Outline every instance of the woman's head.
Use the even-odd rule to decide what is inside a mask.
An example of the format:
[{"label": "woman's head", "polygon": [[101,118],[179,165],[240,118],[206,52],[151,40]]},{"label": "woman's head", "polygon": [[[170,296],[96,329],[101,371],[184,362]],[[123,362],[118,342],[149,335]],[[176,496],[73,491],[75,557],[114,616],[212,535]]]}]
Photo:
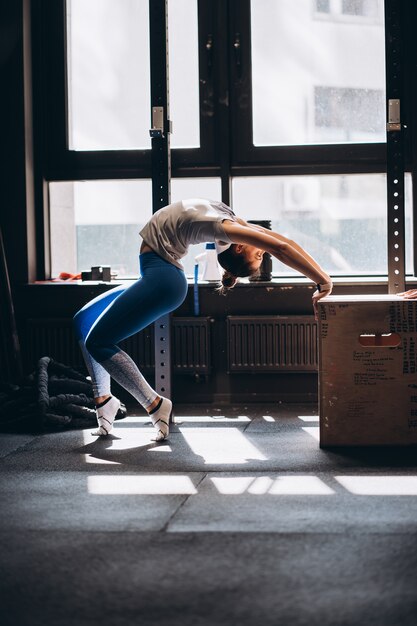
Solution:
[{"label": "woman's head", "polygon": [[222,285],[218,291],[223,295],[227,294],[225,293],[234,286],[238,277],[244,277],[253,275],[257,272],[262,262],[264,251],[248,244],[232,244],[228,249],[218,255],[218,261],[225,271],[222,277]]}]

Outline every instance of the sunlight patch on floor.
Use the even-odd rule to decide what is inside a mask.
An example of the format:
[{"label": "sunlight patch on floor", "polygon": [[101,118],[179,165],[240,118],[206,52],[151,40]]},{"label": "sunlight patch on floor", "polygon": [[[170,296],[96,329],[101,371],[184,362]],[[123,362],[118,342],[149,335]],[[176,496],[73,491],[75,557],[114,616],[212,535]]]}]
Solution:
[{"label": "sunlight patch on floor", "polygon": [[105,459],[99,458],[90,454],[86,454],[85,457],[85,462],[89,464],[96,464],[117,465],[121,465],[121,463],[116,461],[107,460]]},{"label": "sunlight patch on floor", "polygon": [[392,496],[417,496],[417,476],[385,475],[381,476],[335,476],[335,479],[347,490],[351,493],[357,495]]},{"label": "sunlight patch on floor", "polygon": [[305,422],[319,422],[319,416],[317,415],[299,415],[298,418],[299,419]]},{"label": "sunlight patch on floor", "polygon": [[321,440],[320,439],[320,432],[319,427],[302,427],[302,430],[307,433],[317,441]]},{"label": "sunlight patch on floor", "polygon": [[[250,417],[246,415],[236,415],[238,416],[221,414],[203,415],[182,415],[181,413],[174,415],[174,423],[182,424],[205,423],[246,423],[251,421]],[[134,425],[153,426],[148,415],[131,415],[115,422],[115,429],[128,425]]]},{"label": "sunlight patch on floor", "polygon": [[220,423],[224,422],[225,423],[231,422],[232,423],[246,423],[252,421],[249,417],[245,415],[234,416],[216,415],[209,415],[183,416],[179,415],[175,417],[175,423],[181,424],[206,423],[212,423],[210,422]]},{"label": "sunlight patch on floor", "polygon": [[239,495],[245,493],[249,493],[255,495],[330,495],[336,493],[332,489],[325,484],[321,479],[315,476],[307,475],[300,475],[298,476],[282,476],[274,478],[267,476],[244,476],[222,477],[211,477],[211,480],[220,494],[227,495]]},{"label": "sunlight patch on floor", "polygon": [[215,428],[203,430],[183,428],[180,427],[180,431],[186,442],[194,454],[203,457],[205,464],[245,464],[250,460],[266,460],[266,458],[255,445],[253,445],[245,435],[238,428]]}]

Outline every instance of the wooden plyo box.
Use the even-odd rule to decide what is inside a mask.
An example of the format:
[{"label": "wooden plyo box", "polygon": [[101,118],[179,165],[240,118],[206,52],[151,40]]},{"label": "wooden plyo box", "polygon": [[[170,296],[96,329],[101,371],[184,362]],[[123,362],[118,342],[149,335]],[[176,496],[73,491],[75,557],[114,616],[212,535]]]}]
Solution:
[{"label": "wooden plyo box", "polygon": [[381,445],[406,445],[417,444],[417,301],[408,301],[394,295],[378,295],[374,296],[330,296],[319,302],[319,386],[320,446]]}]

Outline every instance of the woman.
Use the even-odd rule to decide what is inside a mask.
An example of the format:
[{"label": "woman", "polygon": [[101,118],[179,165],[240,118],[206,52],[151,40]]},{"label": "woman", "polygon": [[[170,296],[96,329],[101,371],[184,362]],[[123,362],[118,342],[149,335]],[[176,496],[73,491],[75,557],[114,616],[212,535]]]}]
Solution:
[{"label": "woman", "polygon": [[312,297],[314,310],[317,315],[317,302],[333,290],[330,277],[300,246],[279,234],[239,219],[228,206],[222,203],[199,199],[191,199],[171,204],[157,211],[140,232],[143,240],[140,251],[140,279],[129,287],[120,286],[92,300],[75,315],[74,321],[76,333],[92,381],[97,410],[98,429],[94,435],[109,435],[120,406],[119,400],[111,395],[110,384],[111,377],[130,393],[147,411],[156,429],[155,441],[162,441],[168,437],[172,405],[169,399],[158,395],[146,381],[133,361],[118,345],[124,339],[138,332],[163,315],[177,308],[187,296],[187,282],[180,260],[187,252],[189,245],[215,241],[217,248],[218,260],[224,270],[220,292],[225,294],[235,283],[237,278],[254,274],[260,266],[265,252],[308,277],[318,286]]}]

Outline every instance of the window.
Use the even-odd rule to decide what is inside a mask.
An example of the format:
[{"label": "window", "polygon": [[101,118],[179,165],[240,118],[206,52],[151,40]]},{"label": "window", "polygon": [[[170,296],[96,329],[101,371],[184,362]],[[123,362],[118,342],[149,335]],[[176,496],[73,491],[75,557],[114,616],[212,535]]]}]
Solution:
[{"label": "window", "polygon": [[[139,233],[152,214],[152,186],[150,180],[111,180],[55,182],[49,184],[52,277],[57,277],[61,272],[78,273],[95,265],[110,265],[114,274],[120,279],[137,276],[139,272],[138,257],[141,240]],[[204,197],[216,199],[221,195],[220,180],[215,178],[172,179],[172,202],[187,197]],[[188,255],[182,261],[187,273],[192,276],[195,256],[204,250],[204,244],[193,246]]]},{"label": "window", "polygon": [[328,19],[334,21],[342,20],[354,23],[357,19],[369,23],[381,21],[383,6],[383,0],[314,0],[315,19]]},{"label": "window", "polygon": [[322,13],[329,13],[330,11],[330,0],[316,0],[315,5],[316,3],[316,11]]},{"label": "window", "polygon": [[[253,146],[302,145],[339,142],[385,142],[385,100],[384,28],[382,23],[370,31],[368,26],[357,24],[354,29],[339,23],[314,21],[307,4],[283,0],[251,0],[252,93],[253,107]],[[339,128],[341,132],[324,132],[325,128]]]},{"label": "window", "polygon": [[67,0],[67,57],[69,150],[110,150],[150,148],[149,126],[150,114],[150,101],[148,3],[129,0],[118,2],[111,0]]},{"label": "window", "polygon": [[355,15],[367,17],[375,17],[377,14],[378,4],[377,0],[342,0],[342,14],[351,15]]},{"label": "window", "polygon": [[[386,101],[384,1],[378,0],[227,0],[215,4],[210,0],[169,0],[170,116],[173,123],[172,146],[172,199],[194,195],[222,199],[249,219],[271,219],[277,230],[283,228],[336,273],[347,275],[382,274],[387,273],[386,164]],[[43,69],[46,128],[42,177],[50,183],[53,275],[63,271],[79,271],[98,263],[110,264],[122,276],[137,275],[138,231],[151,212],[151,174],[148,0],[65,0],[46,0],[45,27]],[[407,269],[411,270],[411,182],[407,178]],[[406,168],[413,167],[410,152],[414,139],[407,130]],[[402,111],[413,111],[409,90],[403,97]],[[187,273],[192,273],[195,248],[186,260]],[[130,261],[123,262],[116,251],[125,250]],[[276,273],[289,271],[276,264]],[[262,216],[256,200],[262,198]]]},{"label": "window", "polygon": [[[43,174],[47,180],[105,178],[147,178],[151,177],[150,53],[149,20],[149,0],[93,0],[86,2],[79,0],[46,0],[34,9],[34,16],[42,25],[39,44],[42,48],[41,61],[43,87],[39,88],[43,118],[47,120],[43,142],[44,167]],[[213,110],[214,106],[213,74],[206,58],[205,42],[212,27],[211,5],[204,0],[169,0],[168,7],[170,78],[170,117],[173,122],[171,141],[173,170],[202,163],[211,168],[215,157]],[[187,23],[187,37],[182,31]]]},{"label": "window", "polygon": [[113,271],[121,278],[138,275],[138,256],[140,241],[138,233],[152,214],[152,193],[151,180],[109,180],[58,182],[50,183],[50,216],[52,276],[56,277],[62,272],[79,273],[96,265],[110,265]]},{"label": "window", "polygon": [[[294,240],[303,247],[334,276],[341,275],[384,275],[387,271],[387,232],[386,177],[381,174],[366,175],[305,176],[234,178],[233,183],[234,211],[245,219],[269,219],[273,229]],[[406,177],[406,237],[407,271],[412,272],[411,176]],[[277,275],[296,274],[291,269],[273,259],[273,273]]]},{"label": "window", "polygon": [[[119,150],[150,149],[150,102],[149,7],[148,2],[129,0],[118,2],[111,0],[67,0],[67,61],[69,150]],[[196,147],[200,146],[199,127],[199,104],[197,4],[196,0],[175,0],[175,8],[169,3],[168,19],[170,36],[169,40],[171,117],[176,120],[171,147]],[[187,35],[185,38],[182,27],[187,21]]]}]

